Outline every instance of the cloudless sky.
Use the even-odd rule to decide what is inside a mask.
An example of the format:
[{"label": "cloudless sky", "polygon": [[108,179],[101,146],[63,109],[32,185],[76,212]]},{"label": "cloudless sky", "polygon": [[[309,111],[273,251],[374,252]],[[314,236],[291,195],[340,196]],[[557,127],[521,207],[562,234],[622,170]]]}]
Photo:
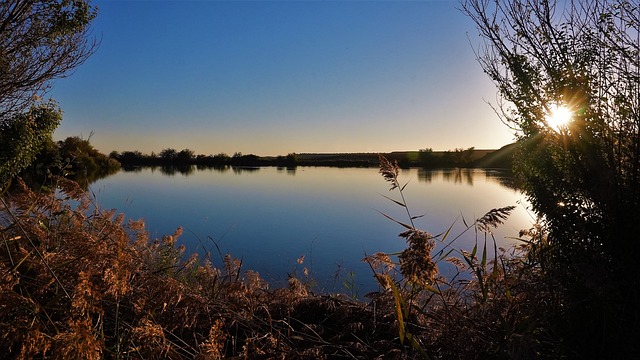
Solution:
[{"label": "cloudless sky", "polygon": [[171,147],[178,150],[189,148],[199,154],[234,153],[277,155],[293,152],[381,152],[430,148],[441,150],[457,148],[498,148],[512,141],[514,137],[485,101],[495,102],[496,89],[475,60],[473,47],[481,43],[473,23],[459,11],[457,1],[93,1],[100,11],[92,25],[94,34],[101,42],[97,52],[70,77],[56,81],[49,95],[59,102],[64,112],[64,121],[55,134],[56,139],[93,133],[92,143],[103,152],[133,150],[149,153]]}]

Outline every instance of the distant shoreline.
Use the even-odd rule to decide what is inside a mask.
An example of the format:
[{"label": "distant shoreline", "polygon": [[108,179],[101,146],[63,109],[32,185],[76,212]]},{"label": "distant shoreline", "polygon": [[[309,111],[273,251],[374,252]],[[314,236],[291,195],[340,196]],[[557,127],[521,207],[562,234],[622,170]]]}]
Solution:
[{"label": "distant shoreline", "polygon": [[218,166],[273,166],[284,167],[307,166],[352,167],[377,167],[379,163],[379,154],[392,161],[397,161],[400,167],[447,168],[457,167],[480,168],[498,168],[511,169],[515,144],[511,144],[498,149],[458,149],[450,151],[434,151],[430,150],[410,151],[397,151],[386,153],[293,153],[284,156],[270,156],[244,155],[237,153],[231,156],[225,154],[211,155],[206,155],[183,154],[187,149],[180,152],[174,151],[170,157],[165,153],[147,155],[136,152],[111,153],[111,157],[119,161],[123,167],[148,166],[175,166],[196,165],[213,167]]}]

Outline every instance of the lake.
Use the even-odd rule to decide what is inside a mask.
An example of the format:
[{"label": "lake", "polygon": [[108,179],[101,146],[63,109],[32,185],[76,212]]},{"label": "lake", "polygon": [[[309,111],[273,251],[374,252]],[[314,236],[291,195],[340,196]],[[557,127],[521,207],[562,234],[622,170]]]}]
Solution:
[{"label": "lake", "polygon": [[[131,219],[143,218],[152,239],[173,233],[179,225],[185,229],[178,243],[186,246],[188,254],[196,251],[203,255],[209,252],[214,265],[221,266],[221,259],[217,249],[243,260],[243,269],[258,271],[263,278],[277,285],[285,284],[288,274],[294,273],[301,277],[305,266],[314,280],[316,291],[343,292],[360,295],[378,289],[368,264],[361,261],[365,254],[398,252],[404,249],[404,240],[397,235],[405,229],[380,214],[386,214],[402,222],[409,222],[405,210],[381,195],[400,200],[397,190],[389,192],[389,186],[375,168],[298,167],[294,169],[272,167],[250,168],[164,169],[157,167],[124,171],[100,180],[90,186],[101,208],[116,209]],[[412,215],[425,215],[415,221],[416,227],[434,234],[441,233],[454,224],[452,235],[465,229],[463,218],[469,223],[492,209],[512,205],[517,206],[508,221],[494,233],[499,246],[507,247],[515,242],[519,230],[530,227],[532,219],[526,208],[525,196],[513,186],[511,174],[500,170],[464,169],[427,170],[413,168],[401,170],[399,179],[403,184],[408,182],[404,194]],[[455,243],[454,247],[470,250],[476,242],[475,232],[469,231]],[[296,261],[302,256],[306,257],[301,265]],[[441,268],[445,274],[452,269]],[[355,286],[345,286],[345,281]]]}]

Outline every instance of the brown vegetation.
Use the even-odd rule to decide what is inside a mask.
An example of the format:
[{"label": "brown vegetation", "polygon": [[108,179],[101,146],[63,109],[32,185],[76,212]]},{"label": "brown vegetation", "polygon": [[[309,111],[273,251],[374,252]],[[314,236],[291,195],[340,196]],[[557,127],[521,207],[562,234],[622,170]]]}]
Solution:
[{"label": "brown vegetation", "polygon": [[26,187],[2,200],[0,283],[0,351],[9,357],[22,359],[39,358],[192,358],[213,359],[225,356],[257,358],[299,358],[333,356],[352,358],[386,353],[399,346],[393,339],[393,319],[384,316],[382,300],[369,304],[354,302],[340,296],[313,296],[297,279],[291,278],[289,288],[272,290],[254,271],[242,271],[240,262],[227,254],[216,267],[210,261],[194,255],[184,261],[182,248],[175,244],[182,230],[158,240],[149,239],[142,221],[123,223],[124,215],[99,209],[74,182],[58,178],[59,194],[36,194]]},{"label": "brown vegetation", "polygon": [[[60,178],[57,182],[59,193],[37,194],[21,183],[21,190],[3,197],[0,210],[0,351],[11,359],[62,358],[205,359],[230,358],[268,359],[337,358],[357,359],[386,358],[524,358],[539,354],[552,354],[554,338],[544,323],[553,295],[548,289],[539,287],[540,267],[531,246],[539,241],[524,243],[519,254],[502,252],[493,262],[487,261],[486,239],[481,261],[474,253],[460,253],[460,257],[431,253],[434,241],[448,241],[446,236],[438,238],[411,226],[402,235],[410,245],[399,257],[377,254],[367,258],[381,284],[381,291],[367,295],[367,302],[350,300],[345,295],[313,295],[299,279],[291,277],[287,288],[273,289],[253,271],[243,271],[239,260],[226,255],[215,261],[195,255],[184,257],[184,248],[176,245],[182,229],[160,239],[150,239],[142,221],[124,222],[124,215],[100,209],[74,182]],[[509,210],[498,209],[470,225],[488,232]],[[442,261],[453,263],[461,273],[453,279],[445,279],[437,273],[435,265]],[[397,182],[397,165],[389,164],[391,173],[385,178]],[[541,233],[529,233],[533,239]]]}]

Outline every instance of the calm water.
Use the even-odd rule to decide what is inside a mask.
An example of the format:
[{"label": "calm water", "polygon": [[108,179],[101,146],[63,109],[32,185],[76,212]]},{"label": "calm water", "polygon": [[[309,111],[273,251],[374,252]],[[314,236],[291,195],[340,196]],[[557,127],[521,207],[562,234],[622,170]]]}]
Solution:
[{"label": "calm water", "polygon": [[[309,268],[319,291],[344,291],[343,279],[354,279],[359,295],[377,289],[368,265],[360,260],[368,253],[401,251],[405,244],[397,235],[403,228],[382,216],[382,212],[404,222],[408,221],[405,210],[380,195],[399,199],[398,192],[388,192],[389,187],[375,168],[298,167],[294,170],[266,167],[254,169],[210,169],[168,174],[159,169],[143,168],[136,172],[121,172],[92,184],[91,189],[96,195],[102,208],[114,208],[133,219],[143,218],[152,237],[170,234],[180,225],[185,229],[180,241],[191,252],[211,252],[211,259],[217,266],[222,262],[213,242],[223,251],[243,260],[244,268],[258,271],[266,279],[280,285],[292,271],[302,276],[302,266]],[[520,229],[531,225],[531,218],[524,206],[525,198],[519,191],[509,187],[510,177],[503,172],[477,169],[460,169],[428,171],[420,169],[405,169],[400,174],[401,183],[409,182],[404,192],[412,215],[426,215],[416,221],[416,226],[434,234],[441,233],[456,221],[453,232],[457,234],[464,229],[462,217],[469,223],[494,208],[512,205],[518,206],[509,220],[495,233],[499,246],[509,246]],[[476,235],[471,231],[454,245],[459,248],[472,249]],[[301,266],[296,261],[302,254],[306,259]]]}]

